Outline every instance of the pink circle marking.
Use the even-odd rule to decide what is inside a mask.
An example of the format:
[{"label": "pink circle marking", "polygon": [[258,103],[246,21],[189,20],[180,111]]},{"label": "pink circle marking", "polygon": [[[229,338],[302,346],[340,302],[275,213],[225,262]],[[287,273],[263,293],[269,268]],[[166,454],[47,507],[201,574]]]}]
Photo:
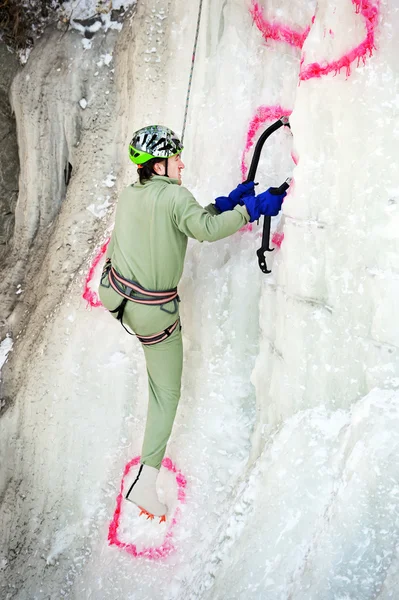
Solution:
[{"label": "pink circle marking", "polygon": [[364,19],[367,33],[365,39],[358,45],[335,61],[327,62],[323,65],[317,62],[304,65],[304,60],[302,58],[299,78],[303,81],[316,77],[319,78],[330,73],[338,74],[344,67],[346,70],[346,75],[350,77],[351,71],[351,65],[357,60],[357,67],[362,60],[364,66],[368,56],[371,57],[375,48],[375,30],[378,22],[379,10],[379,0],[375,4],[369,0],[352,0],[357,14],[361,14]]},{"label": "pink circle marking", "polygon": [[[317,62],[304,65],[304,57],[302,57],[299,78],[301,80],[307,80],[313,78],[319,78],[332,72],[336,74],[344,68],[346,69],[346,75],[349,76],[352,63],[357,61],[358,66],[362,60],[364,65],[367,57],[372,55],[375,45],[375,30],[378,23],[379,9],[379,0],[375,2],[371,0],[351,0],[357,14],[361,14],[365,21],[366,31],[365,39],[358,45],[335,61],[325,62],[323,65]],[[272,39],[276,41],[288,43],[289,45],[302,49],[303,45],[310,30],[310,26],[301,31],[295,30],[284,24],[274,21],[273,22],[266,19],[263,14],[262,8],[256,0],[252,0],[250,11],[255,23],[265,40]],[[315,17],[314,15],[311,22],[314,23]],[[334,33],[329,29],[330,35]]]},{"label": "pink circle marking", "polygon": [[[147,547],[139,551],[134,543],[126,543],[121,541],[118,536],[118,531],[120,520],[125,478],[129,473],[132,468],[140,463],[140,456],[137,456],[127,463],[125,467],[118,496],[116,502],[116,507],[113,518],[109,526],[108,539],[109,545],[115,545],[135,557],[145,557],[154,560],[158,560],[164,558],[170,554],[175,550],[173,543],[173,531],[180,517],[181,513],[180,508],[177,507],[167,530],[164,541],[160,546],[154,547]],[[173,462],[168,458],[164,458],[162,464],[165,468],[176,475],[177,493],[178,500],[180,504],[184,504],[186,500],[186,496],[185,491],[187,483],[185,476],[178,470]]]},{"label": "pink circle marking", "polygon": [[251,147],[253,146],[255,137],[259,130],[266,121],[274,121],[283,116],[289,116],[292,111],[284,108],[279,105],[274,106],[259,106],[249,125],[247,135],[245,148],[242,155],[241,166],[241,172],[243,180],[246,178],[248,170],[245,162],[246,156]]},{"label": "pink circle marking", "polygon": [[[246,143],[242,156],[241,165],[241,172],[243,181],[247,178],[248,168],[245,161],[247,154],[253,145],[254,143],[255,137],[259,130],[265,122],[278,120],[281,116],[289,116],[292,111],[283,108],[279,105],[274,106],[259,106],[255,115],[251,120],[247,134]],[[249,223],[242,227],[240,231],[252,231],[253,227],[251,223]]]}]

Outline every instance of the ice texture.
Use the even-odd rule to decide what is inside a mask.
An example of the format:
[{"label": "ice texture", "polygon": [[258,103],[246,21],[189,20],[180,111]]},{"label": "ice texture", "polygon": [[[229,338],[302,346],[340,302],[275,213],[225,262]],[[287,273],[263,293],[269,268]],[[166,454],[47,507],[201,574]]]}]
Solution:
[{"label": "ice texture", "polygon": [[[89,53],[76,43],[76,32],[47,40],[28,60],[30,83],[17,74],[12,93],[22,149],[25,139],[36,139],[20,169],[25,203],[16,214],[20,243],[30,247],[32,233],[45,217],[43,205],[62,178],[66,155],[74,168],[58,218],[45,223],[49,246],[38,275],[17,297],[31,317],[2,370],[2,392],[6,409],[0,420],[0,528],[0,597],[21,600],[40,598],[159,600],[397,600],[399,581],[399,323],[397,307],[399,292],[399,68],[397,58],[399,13],[393,0],[327,2],[216,0],[204,4],[183,152],[184,182],[203,206],[235,187],[248,167],[256,140],[280,107],[290,114],[291,132],[281,128],[264,146],[256,178],[259,191],[294,176],[280,216],[271,222],[282,243],[266,256],[273,273],[264,276],[256,263],[262,227],[258,225],[213,244],[189,242],[184,274],[179,289],[185,353],[182,395],[167,455],[186,480],[184,499],[171,472],[162,467],[159,479],[160,494],[179,510],[172,530],[139,520],[135,507],[121,499],[120,538],[131,545],[150,544],[155,550],[139,557],[107,542],[127,463],[140,454],[147,406],[146,370],[141,346],[102,308],[96,292],[113,218],[106,193],[117,194],[137,176],[126,155],[132,132],[146,123],[161,122],[181,132],[198,5],[181,1],[146,0],[120,32],[96,33]],[[49,122],[47,109],[59,87],[52,59],[57,45],[76,62]],[[46,138],[58,149],[54,169]],[[78,104],[84,92],[91,108],[81,111]],[[22,309],[9,317],[11,325],[22,313]]]}]

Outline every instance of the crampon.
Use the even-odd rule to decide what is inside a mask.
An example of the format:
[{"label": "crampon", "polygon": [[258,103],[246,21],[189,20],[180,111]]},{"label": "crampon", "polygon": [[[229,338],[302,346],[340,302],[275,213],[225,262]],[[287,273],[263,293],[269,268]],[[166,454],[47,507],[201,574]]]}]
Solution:
[{"label": "crampon", "polygon": [[[139,506],[140,512],[139,516],[145,515],[147,518],[147,520],[152,520],[154,519],[154,515],[143,508]],[[166,522],[166,515],[162,515],[160,518],[159,523],[160,525],[162,522]]]}]

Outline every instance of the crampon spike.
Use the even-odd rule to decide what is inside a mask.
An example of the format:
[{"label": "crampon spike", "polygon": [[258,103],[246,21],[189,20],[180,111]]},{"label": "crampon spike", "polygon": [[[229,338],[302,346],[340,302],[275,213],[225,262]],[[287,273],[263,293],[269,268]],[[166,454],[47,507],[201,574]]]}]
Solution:
[{"label": "crampon spike", "polygon": [[147,521],[148,519],[152,520],[154,519],[154,515],[145,510],[144,508],[140,507],[139,507],[141,511],[139,515],[140,516],[144,514],[146,517],[147,515]]},{"label": "crampon spike", "polygon": [[[145,509],[139,506],[140,512],[139,516],[145,515],[147,517],[147,521],[148,519],[152,520],[154,519],[154,515]],[[159,524],[166,522],[166,515],[163,515],[160,517]]]}]

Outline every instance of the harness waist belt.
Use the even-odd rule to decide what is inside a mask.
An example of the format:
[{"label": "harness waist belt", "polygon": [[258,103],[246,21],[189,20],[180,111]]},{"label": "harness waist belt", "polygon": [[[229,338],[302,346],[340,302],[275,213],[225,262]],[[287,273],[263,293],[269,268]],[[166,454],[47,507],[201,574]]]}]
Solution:
[{"label": "harness waist belt", "polygon": [[[111,286],[117,293],[123,297],[121,304],[115,309],[109,311],[112,313],[117,313],[116,317],[121,323],[125,330],[131,335],[134,335],[124,326],[123,319],[124,310],[128,301],[149,305],[160,306],[163,311],[169,314],[176,314],[178,310],[178,303],[180,299],[176,288],[164,291],[157,291],[147,290],[136,282],[124,278],[112,267],[110,259],[106,259],[101,279],[101,283],[105,288]],[[161,342],[168,338],[176,329],[180,323],[180,317],[174,323],[161,332],[147,336],[135,334],[141,343],[145,345],[153,345]],[[174,310],[166,310],[163,305],[170,302],[174,302]],[[108,279],[108,284],[104,283]]]},{"label": "harness waist belt", "polygon": [[[160,291],[154,291],[146,289],[136,282],[124,278],[117,273],[115,269],[111,266],[108,273],[109,282],[115,291],[125,298],[134,302],[147,305],[163,305],[175,300],[179,300],[177,288],[173,288],[172,290]],[[137,293],[144,298],[137,297]]]}]

